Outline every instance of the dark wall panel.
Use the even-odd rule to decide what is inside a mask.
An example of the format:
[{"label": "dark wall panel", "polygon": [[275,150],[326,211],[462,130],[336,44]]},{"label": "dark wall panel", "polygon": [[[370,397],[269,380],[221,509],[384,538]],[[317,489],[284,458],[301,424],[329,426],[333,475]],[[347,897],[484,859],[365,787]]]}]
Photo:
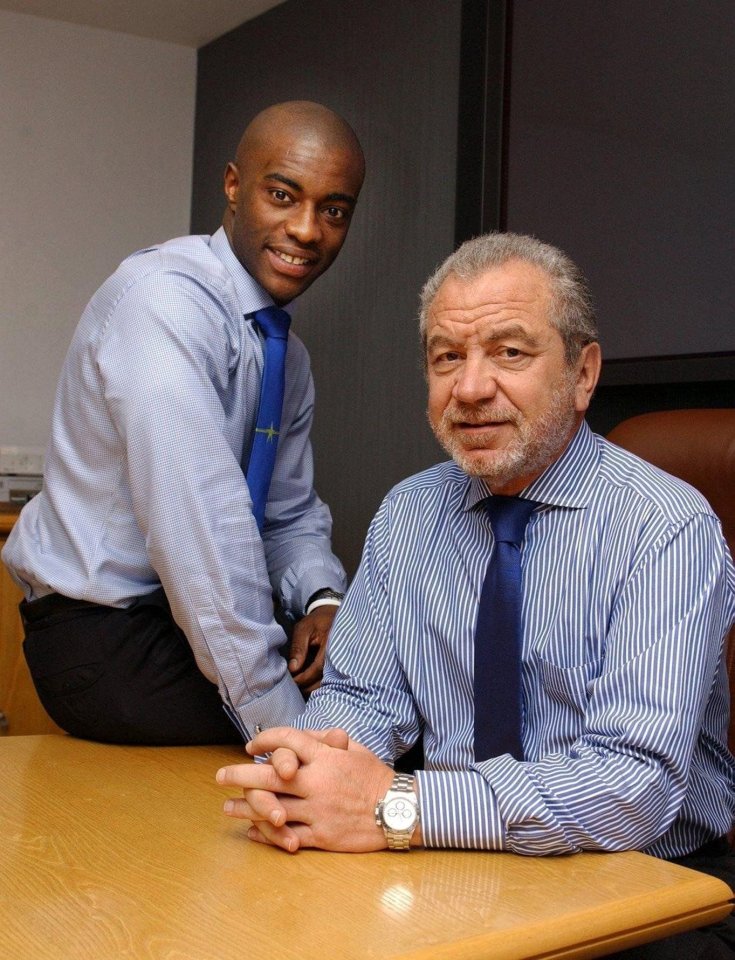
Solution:
[{"label": "dark wall panel", "polygon": [[425,391],[419,358],[415,319],[419,289],[433,268],[453,247],[461,2],[454,0],[290,0],[203,48],[199,52],[192,231],[211,233],[220,222],[223,210],[222,173],[248,120],[261,108],[285,99],[313,99],[327,104],[347,118],[360,137],[367,157],[367,179],[346,245],[332,269],[297,303],[294,328],[310,349],[317,390],[317,411],[314,438],[318,491],[333,509],[335,548],[351,572],[357,564],[369,520],[391,484],[442,457],[425,422]]},{"label": "dark wall panel", "polygon": [[730,0],[545,0],[514,0],[512,8],[511,86],[508,149],[507,227],[554,241],[578,260],[590,278],[601,320],[603,350],[608,359],[721,354],[713,361],[711,377],[735,378],[734,269],[735,178],[732,171],[735,152],[735,4]]}]

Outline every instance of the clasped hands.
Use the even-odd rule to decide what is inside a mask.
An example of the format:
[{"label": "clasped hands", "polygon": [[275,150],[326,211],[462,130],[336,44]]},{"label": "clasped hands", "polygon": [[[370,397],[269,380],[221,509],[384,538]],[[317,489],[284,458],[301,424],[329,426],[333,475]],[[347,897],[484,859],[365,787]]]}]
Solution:
[{"label": "clasped hands", "polygon": [[251,756],[271,754],[267,762],[240,764],[221,768],[215,776],[218,784],[242,787],[243,796],[225,801],[224,811],[227,815],[253,822],[247,836],[252,840],[276,846],[294,854],[300,847],[314,847],[331,851],[364,852],[386,848],[383,830],[375,824],[374,809],[391,785],[394,771],[368,749],[350,739],[345,731],[337,728],[321,731],[276,727],[262,732],[245,746]]}]

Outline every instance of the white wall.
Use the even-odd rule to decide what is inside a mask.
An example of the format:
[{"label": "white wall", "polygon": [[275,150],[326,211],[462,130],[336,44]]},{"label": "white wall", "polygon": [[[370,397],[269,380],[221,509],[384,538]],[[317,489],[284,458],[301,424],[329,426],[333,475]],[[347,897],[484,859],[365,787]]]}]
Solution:
[{"label": "white wall", "polygon": [[189,232],[196,70],[195,49],[0,10],[0,370],[0,445],[45,445],[57,377],[69,340],[88,298],[124,256],[148,244]]}]

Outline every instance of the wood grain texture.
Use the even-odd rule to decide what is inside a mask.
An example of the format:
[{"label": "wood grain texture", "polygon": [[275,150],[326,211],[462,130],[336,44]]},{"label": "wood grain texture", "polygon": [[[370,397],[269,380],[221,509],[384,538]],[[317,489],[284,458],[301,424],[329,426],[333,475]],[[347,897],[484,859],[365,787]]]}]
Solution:
[{"label": "wood grain texture", "polygon": [[0,960],[99,960],[106,957],[139,960],[315,960],[333,956],[342,960],[472,960],[599,956],[633,942],[718,919],[730,910],[728,887],[713,878],[635,853],[540,859],[474,852],[413,851],[409,854],[340,855],[305,850],[294,856],[246,840],[247,824],[224,818],[220,807],[228,793],[213,782],[216,768],[244,756],[237,748],[139,748],[106,746],[60,736],[5,738],[0,747]]}]

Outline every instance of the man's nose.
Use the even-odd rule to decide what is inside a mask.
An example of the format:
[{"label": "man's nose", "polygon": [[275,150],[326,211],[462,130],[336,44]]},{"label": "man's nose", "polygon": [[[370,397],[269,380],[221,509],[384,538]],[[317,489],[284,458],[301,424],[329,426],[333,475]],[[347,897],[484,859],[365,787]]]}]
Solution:
[{"label": "man's nose", "polygon": [[495,372],[490,363],[472,360],[468,358],[458,372],[453,391],[453,395],[456,400],[463,403],[477,403],[494,397],[498,388]]},{"label": "man's nose", "polygon": [[304,245],[316,242],[321,238],[321,229],[317,212],[314,207],[307,204],[299,204],[296,208],[292,209],[285,225],[286,232],[291,238]]}]

